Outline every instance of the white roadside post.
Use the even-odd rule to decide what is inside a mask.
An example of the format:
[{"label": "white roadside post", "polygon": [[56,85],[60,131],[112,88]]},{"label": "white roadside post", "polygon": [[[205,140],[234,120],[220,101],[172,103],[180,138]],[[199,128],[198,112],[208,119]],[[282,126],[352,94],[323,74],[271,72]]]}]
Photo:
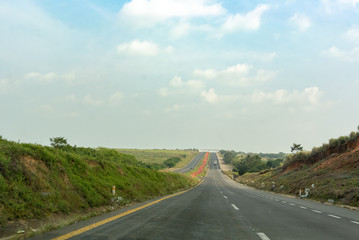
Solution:
[{"label": "white roadside post", "polygon": [[112,188],[112,194],[115,195],[115,193],[116,187],[114,185]]}]

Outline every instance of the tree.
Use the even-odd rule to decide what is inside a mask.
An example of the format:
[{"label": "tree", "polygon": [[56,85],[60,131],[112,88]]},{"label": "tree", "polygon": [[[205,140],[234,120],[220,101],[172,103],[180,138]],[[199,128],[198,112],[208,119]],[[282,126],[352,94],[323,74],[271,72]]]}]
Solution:
[{"label": "tree", "polygon": [[231,164],[237,155],[238,154],[234,151],[226,151],[224,154],[223,161],[228,164]]},{"label": "tree", "polygon": [[298,152],[303,151],[303,146],[302,148],[301,144],[295,144],[294,142],[292,147],[291,145],[291,152]]},{"label": "tree", "polygon": [[55,138],[50,138],[50,143],[52,147],[60,149],[63,149],[70,146],[67,142],[67,140],[63,137],[53,137]]},{"label": "tree", "polygon": [[267,165],[261,160],[260,156],[256,155],[251,155],[247,154],[245,158],[240,160],[241,161],[235,161],[233,164],[235,168],[235,171],[237,171],[239,175],[242,175],[248,172],[258,172],[263,170],[267,168]]}]

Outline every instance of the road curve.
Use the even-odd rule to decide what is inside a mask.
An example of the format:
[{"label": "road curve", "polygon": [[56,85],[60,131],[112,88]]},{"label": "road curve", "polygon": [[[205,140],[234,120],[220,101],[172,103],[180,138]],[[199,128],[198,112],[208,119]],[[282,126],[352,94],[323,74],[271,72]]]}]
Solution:
[{"label": "road curve", "polygon": [[[236,183],[221,173],[220,168],[212,163],[216,158],[216,154],[212,153],[209,173],[202,184],[191,190],[159,202],[155,204],[98,227],[75,236],[69,239],[146,239],[150,240],[155,239],[250,239],[264,240],[273,239],[297,240],[301,239],[342,239],[351,240],[358,239],[359,233],[359,213],[352,210],[329,206],[309,201],[289,198],[270,193],[252,189]],[[73,225],[64,230],[58,230],[33,238],[37,239],[51,239],[59,236],[67,231],[73,231],[77,227]]]},{"label": "road curve", "polygon": [[195,158],[184,167],[180,169],[174,170],[174,172],[181,173],[185,173],[191,171],[196,167],[199,162],[203,157],[205,154],[205,152],[200,152]]}]

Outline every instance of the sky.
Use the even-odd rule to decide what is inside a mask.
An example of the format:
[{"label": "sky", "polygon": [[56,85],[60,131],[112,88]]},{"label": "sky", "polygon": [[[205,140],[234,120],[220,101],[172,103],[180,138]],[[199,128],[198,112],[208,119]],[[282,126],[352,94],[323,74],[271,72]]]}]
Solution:
[{"label": "sky", "polygon": [[300,143],[307,151],[329,140],[356,131],[359,122],[359,0],[261,0],[109,0],[105,1],[95,0],[0,0],[0,135],[8,140],[49,145],[51,137],[64,136],[71,145],[90,147],[165,149],[203,148],[235,150],[249,152],[289,152],[292,143]]}]

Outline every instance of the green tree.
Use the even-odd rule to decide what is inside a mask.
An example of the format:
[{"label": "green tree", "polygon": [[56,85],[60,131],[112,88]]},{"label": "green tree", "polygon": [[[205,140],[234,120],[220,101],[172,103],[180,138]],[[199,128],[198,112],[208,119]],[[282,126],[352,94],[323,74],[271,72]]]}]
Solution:
[{"label": "green tree", "polygon": [[302,148],[301,144],[297,144],[293,143],[293,146],[289,147],[291,148],[291,152],[298,152],[303,151],[303,146]]},{"label": "green tree", "polygon": [[237,155],[238,154],[234,151],[224,151],[223,161],[228,164],[231,164]]},{"label": "green tree", "polygon": [[248,154],[245,158],[240,160],[241,161],[236,161],[232,164],[235,166],[235,171],[236,171],[240,174],[238,175],[242,175],[248,172],[258,172],[268,168],[266,163],[262,161],[261,157],[258,155],[250,155]]},{"label": "green tree", "polygon": [[50,142],[51,146],[55,148],[62,149],[66,148],[70,146],[67,142],[67,141],[68,140],[63,137],[53,137],[55,138],[50,138]]}]

